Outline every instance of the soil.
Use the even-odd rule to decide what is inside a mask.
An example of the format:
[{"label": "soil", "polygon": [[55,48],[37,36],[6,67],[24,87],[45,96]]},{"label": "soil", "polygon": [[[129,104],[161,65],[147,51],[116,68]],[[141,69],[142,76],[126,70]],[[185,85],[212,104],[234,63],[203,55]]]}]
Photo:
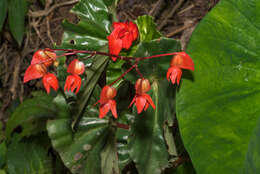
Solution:
[{"label": "soil", "polygon": [[[6,22],[2,32],[0,35],[0,120],[5,122],[14,108],[34,91],[43,87],[42,86],[40,81],[30,81],[29,83],[23,84],[23,75],[30,62],[32,56],[35,51],[39,49],[51,47],[56,43],[60,45],[62,37],[63,29],[61,24],[64,19],[74,21],[78,19],[74,14],[68,13],[77,0],[45,0],[45,4],[42,4],[40,0],[29,0],[31,1],[27,18],[27,28],[22,47],[19,48],[9,31]],[[193,30],[201,19],[216,5],[219,0],[120,0],[117,9],[119,21],[133,20],[142,15],[149,15],[153,16],[157,24],[159,30],[167,37],[181,40],[182,48],[184,51],[186,47]]]}]

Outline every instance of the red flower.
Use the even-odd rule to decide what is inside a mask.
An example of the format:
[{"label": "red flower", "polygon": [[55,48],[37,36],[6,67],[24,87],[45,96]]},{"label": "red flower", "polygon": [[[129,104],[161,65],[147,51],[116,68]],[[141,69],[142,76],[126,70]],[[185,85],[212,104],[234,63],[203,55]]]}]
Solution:
[{"label": "red flower", "polygon": [[99,113],[99,118],[103,118],[109,111],[110,110],[115,118],[119,117],[117,116],[116,105],[116,101],[112,99],[116,96],[116,92],[117,93],[115,88],[109,86],[105,86],[102,90],[101,93],[100,98],[101,99],[97,102],[100,103],[100,107],[99,109],[100,115]]},{"label": "red flower", "polygon": [[48,94],[49,92],[50,94],[50,88],[53,88],[56,92],[59,87],[58,82],[58,81],[55,75],[51,73],[48,73],[44,75],[42,80],[43,82],[43,84]]},{"label": "red flower", "polygon": [[77,87],[77,89],[75,93],[77,94],[81,86],[81,79],[78,75],[74,74],[72,75],[67,76],[66,81],[64,88],[64,91],[69,91],[69,89],[72,93]]},{"label": "red flower", "polygon": [[67,72],[73,74],[68,76],[67,77],[66,82],[64,87],[64,91],[69,91],[70,89],[72,93],[77,87],[77,89],[75,93],[77,94],[81,86],[81,79],[79,75],[83,74],[84,70],[85,72],[85,67],[83,62],[79,61],[78,59],[74,59],[69,65],[67,69]]},{"label": "red flower", "polygon": [[35,52],[32,59],[31,64],[42,64],[42,63],[47,67],[48,67],[55,61],[57,56],[56,56],[55,52],[44,50],[39,50]]},{"label": "red flower", "polygon": [[184,52],[177,52],[175,56],[172,59],[170,63],[170,68],[169,68],[166,76],[168,81],[171,79],[171,81],[174,85],[177,81],[178,86],[182,75],[182,70],[180,69],[186,69],[194,71],[194,64],[192,60],[188,54]]},{"label": "red flower", "polygon": [[47,72],[47,69],[45,65],[43,64],[33,64],[35,65],[30,65],[27,69],[24,75],[24,79],[23,82],[25,83],[31,80],[40,78],[44,76]]},{"label": "red flower", "polygon": [[67,71],[68,73],[80,75],[83,74],[84,70],[85,72],[85,67],[83,62],[79,61],[78,59],[74,59],[69,65],[67,69]]},{"label": "red flower", "polygon": [[136,94],[133,99],[129,107],[132,106],[133,102],[136,105],[138,114],[140,114],[143,110],[144,108],[145,112],[148,108],[150,103],[154,110],[156,108],[153,102],[151,97],[147,94],[145,93],[147,92],[151,89],[150,84],[148,79],[138,79],[135,85],[136,93]]},{"label": "red flower", "polygon": [[[129,49],[133,41],[137,39],[138,35],[138,30],[137,25],[132,22],[124,22],[126,23],[118,22],[114,22],[113,25],[114,30],[112,32],[108,37],[109,51],[110,54],[118,55],[120,52],[122,48]],[[112,61],[116,61],[116,57],[112,57]]]}]

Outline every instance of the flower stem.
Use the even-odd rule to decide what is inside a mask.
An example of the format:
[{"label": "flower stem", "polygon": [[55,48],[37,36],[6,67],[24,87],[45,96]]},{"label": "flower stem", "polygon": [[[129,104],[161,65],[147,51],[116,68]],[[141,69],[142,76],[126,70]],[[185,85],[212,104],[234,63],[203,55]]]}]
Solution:
[{"label": "flower stem", "polygon": [[120,123],[117,122],[116,125],[117,128],[120,128],[128,130],[129,129],[129,125],[124,124]]}]

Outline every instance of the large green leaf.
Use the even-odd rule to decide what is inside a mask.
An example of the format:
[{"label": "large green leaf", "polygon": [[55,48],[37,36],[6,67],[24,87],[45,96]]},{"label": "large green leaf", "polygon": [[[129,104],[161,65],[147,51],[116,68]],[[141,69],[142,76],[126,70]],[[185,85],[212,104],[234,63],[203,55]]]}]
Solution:
[{"label": "large green leaf", "polygon": [[[81,0],[73,7],[72,12],[78,15],[80,21],[76,24],[73,24],[67,21],[64,22],[64,28],[65,30],[63,38],[62,48],[69,48],[82,49],[97,50],[99,49],[107,44],[107,37],[110,32],[111,20],[111,16],[108,7],[103,0]],[[107,4],[110,5],[110,3]]]},{"label": "large green leaf", "polygon": [[100,119],[92,117],[83,117],[79,123],[78,127],[77,132],[73,133],[70,125],[72,120],[68,119],[63,119],[49,120],[47,124],[47,128],[49,136],[51,139],[53,147],[58,151],[65,166],[69,168],[72,173],[92,173],[101,174],[101,153],[104,147],[108,141],[109,134],[111,133],[108,125],[108,121],[104,119]]},{"label": "large green leaf", "polygon": [[253,134],[251,138],[251,140],[249,144],[247,153],[246,158],[244,172],[242,173],[247,174],[254,174],[259,172],[260,170],[260,135],[260,120],[259,118],[258,123],[256,129]]},{"label": "large green leaf", "polygon": [[0,33],[2,29],[2,25],[3,26],[6,16],[7,12],[8,1],[6,0],[1,0],[0,3]]},{"label": "large green leaf", "polygon": [[1,156],[0,161],[0,168],[2,168],[6,162],[6,155],[7,151],[6,142],[4,141],[2,142],[0,142],[0,158]]},{"label": "large green leaf", "polygon": [[15,141],[8,147],[7,156],[7,170],[9,174],[52,174],[52,170],[51,159],[49,155],[48,157],[48,150],[35,143],[31,142],[19,142]]},{"label": "large green leaf", "polygon": [[[260,41],[260,13],[259,9],[260,5],[260,0],[222,0],[202,21],[194,32],[187,50],[193,59],[195,64],[195,73],[186,72],[182,75],[184,79],[177,97],[177,115],[184,144],[192,160],[197,173],[202,174],[234,174],[241,173],[245,162],[249,142],[256,125],[260,112],[259,108],[260,90],[259,86],[260,82],[260,65],[259,58],[260,52],[258,44]],[[260,173],[259,169],[256,173]]]},{"label": "large green leaf", "polygon": [[20,47],[22,42],[25,29],[25,18],[27,11],[27,1],[25,0],[10,0],[9,4],[8,13],[8,20],[11,32],[17,42],[19,42],[18,43]]},{"label": "large green leaf", "polygon": [[56,107],[54,103],[52,103],[53,98],[50,96],[44,93],[37,93],[33,98],[25,100],[23,103],[21,103],[11,116],[7,122],[6,128],[5,133],[6,131],[6,137],[9,139],[13,130],[18,126],[21,126],[22,130],[21,134],[20,132],[20,137],[27,136],[37,133],[45,129],[45,125],[43,121],[55,116],[56,112]]}]

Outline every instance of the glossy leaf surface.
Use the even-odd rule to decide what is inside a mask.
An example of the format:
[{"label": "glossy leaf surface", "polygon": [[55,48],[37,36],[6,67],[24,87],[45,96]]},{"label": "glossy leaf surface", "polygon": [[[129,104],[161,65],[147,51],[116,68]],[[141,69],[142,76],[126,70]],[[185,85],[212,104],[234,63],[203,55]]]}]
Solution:
[{"label": "glossy leaf surface", "polygon": [[[259,10],[260,4],[260,0],[222,0],[202,21],[194,32],[187,50],[188,54],[193,58],[195,65],[195,70],[193,74],[186,72],[183,75],[183,80],[177,98],[177,115],[184,144],[191,158],[197,173],[202,174],[234,174],[241,173],[243,170],[249,143],[256,126],[260,113],[259,107],[260,91],[259,85],[260,81],[260,67],[259,58],[260,52],[259,47],[260,35],[259,31],[260,25]],[[256,173],[259,173],[259,167]]]},{"label": "glossy leaf surface", "polygon": [[107,36],[109,35],[110,31],[111,22],[110,17],[110,13],[108,7],[103,0],[81,0],[73,7],[72,12],[78,15],[79,21],[77,24],[73,24],[67,21],[65,21],[63,25],[65,30],[63,38],[62,48],[70,48],[87,50],[85,49],[93,50],[98,50],[107,44]]}]

